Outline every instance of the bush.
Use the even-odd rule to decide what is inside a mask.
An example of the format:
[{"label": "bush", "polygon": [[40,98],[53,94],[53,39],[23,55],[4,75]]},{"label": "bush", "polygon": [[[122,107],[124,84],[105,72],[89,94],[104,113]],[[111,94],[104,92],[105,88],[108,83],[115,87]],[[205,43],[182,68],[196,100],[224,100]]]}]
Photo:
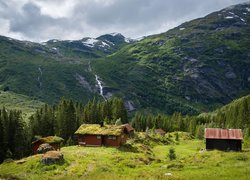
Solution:
[{"label": "bush", "polygon": [[168,156],[170,160],[175,160],[176,158],[175,150],[172,146],[169,150],[169,152]]},{"label": "bush", "polygon": [[177,131],[175,134],[175,140],[178,141],[179,141],[179,133]]}]

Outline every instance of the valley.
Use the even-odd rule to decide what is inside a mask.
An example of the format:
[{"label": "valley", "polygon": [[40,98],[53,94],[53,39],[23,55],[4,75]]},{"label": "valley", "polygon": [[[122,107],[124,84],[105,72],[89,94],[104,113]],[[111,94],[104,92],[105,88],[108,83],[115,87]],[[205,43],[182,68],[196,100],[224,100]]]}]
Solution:
[{"label": "valley", "polygon": [[13,92],[26,95],[51,104],[59,101],[62,96],[85,102],[94,97],[102,98],[95,75],[105,83],[104,91],[109,99],[111,95],[118,96],[133,104],[134,109],[143,109],[148,108],[170,114],[176,111],[186,114],[196,114],[214,109],[244,95],[249,94],[250,85],[249,62],[249,13],[247,9],[250,4],[240,4],[185,23],[164,33],[146,37],[140,40],[129,40],[119,33],[106,34],[96,38],[85,38],[78,40],[51,40],[40,44],[26,41],[20,41],[1,36],[0,56],[1,90],[8,88]]},{"label": "valley", "polygon": [[[185,22],[167,31],[137,39],[128,38],[119,33],[113,33],[70,40],[51,39],[45,42],[33,42],[0,36],[0,179],[238,179],[249,179],[250,173],[250,35],[250,2],[228,7],[193,20]],[[47,149],[60,160],[47,165],[44,159]],[[39,15],[48,18],[42,10],[33,6],[32,12],[39,9]],[[54,19],[65,20],[62,16]],[[53,138],[61,141],[52,142]],[[206,133],[208,128],[212,134]],[[41,152],[45,154],[37,154],[33,152]],[[77,131],[82,126],[83,130]]]}]

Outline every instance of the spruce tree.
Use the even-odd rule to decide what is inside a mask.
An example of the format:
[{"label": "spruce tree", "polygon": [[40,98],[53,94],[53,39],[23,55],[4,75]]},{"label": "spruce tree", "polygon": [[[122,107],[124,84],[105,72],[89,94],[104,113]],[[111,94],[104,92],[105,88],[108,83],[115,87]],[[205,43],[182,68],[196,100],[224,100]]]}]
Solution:
[{"label": "spruce tree", "polygon": [[0,148],[1,146],[0,151],[0,163],[2,163],[5,158],[5,154],[4,139],[4,128],[1,116],[0,117]]}]

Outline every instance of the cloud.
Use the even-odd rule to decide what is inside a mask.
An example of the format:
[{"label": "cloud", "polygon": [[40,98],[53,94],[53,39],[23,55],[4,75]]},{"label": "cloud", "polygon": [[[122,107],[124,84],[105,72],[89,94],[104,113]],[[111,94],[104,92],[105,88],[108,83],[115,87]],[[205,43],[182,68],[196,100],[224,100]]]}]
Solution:
[{"label": "cloud", "polygon": [[25,39],[35,41],[44,41],[50,39],[79,39],[83,37],[90,36],[94,37],[103,34],[113,32],[119,32],[129,37],[133,38],[151,34],[163,32],[180,24],[186,21],[203,16],[209,13],[226,7],[233,4],[244,2],[244,0],[179,0],[172,1],[168,0],[83,0],[85,1],[77,0],[7,0],[9,1],[0,0],[0,18],[1,28],[0,33],[6,36],[10,36],[14,38]]}]

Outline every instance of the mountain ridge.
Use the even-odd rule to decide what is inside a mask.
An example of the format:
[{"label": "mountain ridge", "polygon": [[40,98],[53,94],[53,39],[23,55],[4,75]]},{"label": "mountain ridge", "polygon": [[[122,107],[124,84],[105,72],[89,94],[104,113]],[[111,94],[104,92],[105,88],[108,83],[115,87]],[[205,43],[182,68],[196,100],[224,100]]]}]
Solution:
[{"label": "mountain ridge", "polygon": [[[0,56],[0,63],[4,66],[0,67],[0,73],[4,76],[0,77],[0,89],[8,88],[12,91],[34,97],[38,97],[43,101],[52,103],[58,100],[62,95],[77,100],[82,99],[86,102],[91,97],[98,96],[98,86],[94,76],[97,75],[103,84],[106,96],[115,95],[122,97],[130,104],[139,108],[153,108],[168,113],[178,111],[191,114],[209,110],[227,103],[233,99],[250,93],[250,82],[249,65],[250,52],[249,24],[250,20],[249,3],[237,5],[215,12],[203,17],[185,23],[164,33],[146,37],[139,41],[132,40],[128,41],[125,37],[118,33],[102,35],[96,38],[85,38],[73,41],[50,40],[45,44],[32,43],[27,41],[23,42],[1,37]],[[44,69],[43,78],[39,77]],[[47,86],[46,90],[40,88]],[[23,85],[25,81],[29,82]]]}]

